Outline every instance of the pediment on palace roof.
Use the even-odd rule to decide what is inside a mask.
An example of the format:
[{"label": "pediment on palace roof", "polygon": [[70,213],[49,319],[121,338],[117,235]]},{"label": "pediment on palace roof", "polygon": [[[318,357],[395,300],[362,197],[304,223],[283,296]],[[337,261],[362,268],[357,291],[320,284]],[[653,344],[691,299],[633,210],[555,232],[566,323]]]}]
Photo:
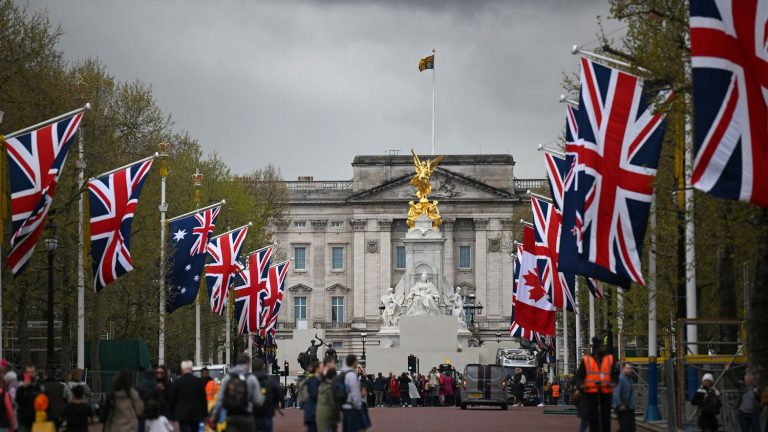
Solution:
[{"label": "pediment on palace roof", "polygon": [[[432,200],[445,201],[460,200],[465,201],[480,200],[516,199],[513,194],[505,190],[494,187],[469,177],[438,167],[431,177],[432,191],[429,197]],[[349,202],[403,201],[416,200],[414,187],[409,182],[413,175],[409,174],[404,176],[394,179],[377,186],[353,195],[348,198]]]}]

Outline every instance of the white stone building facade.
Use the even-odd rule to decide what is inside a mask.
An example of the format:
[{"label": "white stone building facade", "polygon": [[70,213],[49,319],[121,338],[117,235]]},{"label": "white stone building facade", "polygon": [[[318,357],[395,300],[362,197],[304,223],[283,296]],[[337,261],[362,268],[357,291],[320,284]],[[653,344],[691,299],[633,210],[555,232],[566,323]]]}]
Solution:
[{"label": "white stone building facade", "polygon": [[[361,351],[360,333],[367,332],[369,344],[378,345],[374,335],[379,330],[381,297],[399,282],[405,271],[405,237],[408,201],[416,199],[409,181],[414,172],[411,156],[388,155],[382,156],[356,156],[353,161],[353,179],[346,181],[315,181],[310,176],[287,182],[289,197],[289,215],[284,222],[271,226],[278,253],[294,261],[287,277],[286,290],[278,321],[278,340],[289,338],[298,321],[306,321],[307,328],[323,329],[328,342],[333,342],[340,354]],[[503,246],[520,230],[520,208],[531,205],[524,194],[527,189],[543,187],[545,180],[519,180],[514,177],[514,160],[510,154],[493,155],[447,155],[432,175],[432,200],[438,200],[443,222],[441,229],[445,238],[442,266],[447,287],[461,286],[466,297],[472,292],[484,311],[474,318],[482,339],[495,340],[498,330],[506,337],[511,310],[512,259]]]}]

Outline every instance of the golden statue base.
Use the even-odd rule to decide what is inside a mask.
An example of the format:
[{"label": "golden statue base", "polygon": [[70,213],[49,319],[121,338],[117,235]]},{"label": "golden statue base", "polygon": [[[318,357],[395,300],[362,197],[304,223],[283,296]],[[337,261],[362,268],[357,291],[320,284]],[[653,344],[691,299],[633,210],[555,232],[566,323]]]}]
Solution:
[{"label": "golden statue base", "polygon": [[438,203],[436,200],[431,202],[425,198],[422,198],[418,203],[414,203],[414,201],[410,201],[407,222],[407,224],[411,230],[415,227],[415,222],[418,217],[423,214],[427,216],[432,222],[432,228],[437,229],[439,228],[442,222],[441,216],[437,207]]}]

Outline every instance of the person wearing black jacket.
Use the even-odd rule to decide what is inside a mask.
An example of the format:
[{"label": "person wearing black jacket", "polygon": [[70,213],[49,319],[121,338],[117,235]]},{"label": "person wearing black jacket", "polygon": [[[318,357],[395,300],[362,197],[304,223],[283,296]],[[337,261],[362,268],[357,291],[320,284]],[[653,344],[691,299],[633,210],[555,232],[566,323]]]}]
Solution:
[{"label": "person wearing black jacket", "polygon": [[254,407],[253,411],[255,427],[255,432],[272,432],[273,428],[273,418],[283,399],[283,392],[282,387],[268,376],[265,370],[265,363],[260,359],[255,359],[252,364],[253,375],[258,379],[262,393],[265,397],[264,404],[258,407]]},{"label": "person wearing black jacket", "polygon": [[301,384],[299,392],[300,396],[304,393],[306,397],[303,401],[304,419],[304,423],[307,428],[307,432],[317,432],[316,419],[316,410],[319,387],[321,382],[321,378],[323,370],[319,361],[313,360],[310,364],[308,371],[308,375],[304,383]]},{"label": "person wearing black jacket", "polygon": [[43,388],[38,380],[36,366],[26,366],[23,384],[17,389],[16,396],[19,430],[21,432],[30,432],[35,419],[34,400],[39,394],[43,393]]},{"label": "person wearing black jacket", "polygon": [[410,379],[404,371],[401,376],[397,379],[399,384],[399,391],[401,403],[402,407],[411,407],[411,402],[408,383],[410,383]]},{"label": "person wearing black jacket", "polygon": [[171,415],[171,419],[179,422],[181,432],[197,432],[200,423],[207,415],[207,401],[203,381],[192,374],[193,366],[193,361],[186,360],[181,362],[181,368],[182,376],[175,381],[170,389],[168,401],[168,410]]},{"label": "person wearing black jacket", "polygon": [[377,377],[374,382],[373,387],[375,398],[375,402],[374,406],[379,407],[383,406],[384,400],[384,394],[387,390],[387,385],[388,383],[386,377],[385,379],[380,371]]},{"label": "person wearing black jacket", "polygon": [[168,408],[168,402],[172,385],[166,366],[160,364],[155,371],[155,388],[149,391],[148,399],[153,399],[157,401],[159,406],[159,410],[161,414],[171,418],[171,413]]}]

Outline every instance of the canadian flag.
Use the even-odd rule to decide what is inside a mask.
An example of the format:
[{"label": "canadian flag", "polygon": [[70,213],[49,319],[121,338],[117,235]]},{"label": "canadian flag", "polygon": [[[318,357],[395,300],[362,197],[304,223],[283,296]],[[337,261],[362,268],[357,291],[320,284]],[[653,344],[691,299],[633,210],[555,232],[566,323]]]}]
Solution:
[{"label": "canadian flag", "polygon": [[533,228],[525,225],[523,232],[523,250],[520,262],[520,270],[514,307],[515,321],[522,327],[528,330],[538,332],[544,335],[555,335],[555,309],[541,283],[537,271],[535,249],[535,236]]}]

